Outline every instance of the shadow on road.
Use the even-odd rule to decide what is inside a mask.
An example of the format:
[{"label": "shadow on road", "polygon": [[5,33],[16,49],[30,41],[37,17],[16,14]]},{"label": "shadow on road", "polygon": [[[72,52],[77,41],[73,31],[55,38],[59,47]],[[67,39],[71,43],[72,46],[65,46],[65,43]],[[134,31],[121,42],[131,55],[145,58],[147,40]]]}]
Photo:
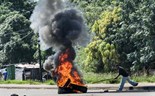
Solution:
[{"label": "shadow on road", "polygon": [[135,93],[144,92],[155,92],[155,90],[129,90],[118,92],[115,90],[102,90],[104,91],[99,90],[95,90],[91,91],[91,90],[88,92],[86,93],[132,93],[137,92]]}]

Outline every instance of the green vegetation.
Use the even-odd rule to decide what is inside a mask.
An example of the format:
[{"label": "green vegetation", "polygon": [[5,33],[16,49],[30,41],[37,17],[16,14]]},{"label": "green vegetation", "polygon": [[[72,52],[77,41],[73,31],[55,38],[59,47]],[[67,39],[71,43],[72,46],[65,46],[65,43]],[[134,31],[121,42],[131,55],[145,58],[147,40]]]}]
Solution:
[{"label": "green vegetation", "polygon": [[[155,31],[155,10],[155,4],[154,0],[146,0],[148,1],[142,0],[90,0],[70,0],[73,2],[82,9],[83,13],[85,14],[86,20],[89,26],[90,30],[90,34],[93,33],[92,40],[88,45],[87,47],[83,48],[80,49],[83,50],[88,50],[86,51],[78,51],[80,52],[78,58],[79,63],[82,68],[87,71],[92,72],[110,72],[114,71],[110,68],[115,64],[120,64],[124,67],[133,72],[138,73],[139,71],[143,71],[147,73],[149,76],[149,69],[151,69],[155,68],[155,62],[154,64],[155,56],[155,42],[154,44],[155,38],[154,39]],[[105,50],[104,46],[100,47],[102,48],[99,52],[99,47],[104,44],[97,43],[98,41],[102,41],[102,43],[105,43],[104,42],[109,45],[114,45],[113,50],[115,50],[115,53],[111,54],[112,52],[109,50]],[[109,58],[109,56],[104,55],[100,55],[104,53],[109,54],[110,54],[115,57],[118,57],[116,58]],[[90,10],[90,9],[94,9],[95,10]],[[90,13],[92,14],[94,15],[90,15]]]},{"label": "green vegetation", "polygon": [[[121,77],[117,78],[119,79],[113,79],[118,75],[115,73],[106,73],[102,74],[104,73],[97,74],[99,73],[87,72],[89,73],[84,73],[83,76],[85,78],[83,78],[86,84],[95,84],[99,83],[108,84],[118,84],[120,81]],[[42,84],[51,85],[55,85],[56,83],[52,80],[48,80],[43,82],[30,80],[24,80],[26,81],[18,80],[9,80],[3,81],[5,80],[0,80],[0,84],[24,84],[37,85]],[[155,83],[155,77],[154,75],[150,76],[144,75],[138,76],[135,75],[131,76],[131,79],[140,83]]]},{"label": "green vegetation", "polygon": [[18,80],[5,80],[7,81],[2,80],[1,79],[0,84],[40,84],[40,82],[29,80],[24,81]]},{"label": "green vegetation", "polygon": [[35,60],[33,57],[34,54],[36,50],[34,46],[36,42],[34,42],[34,34],[29,26],[30,26],[30,22],[29,19],[35,4],[36,3],[30,2],[28,1],[30,0],[15,0],[17,1],[9,0],[0,0],[0,63],[4,65],[5,64],[12,64],[16,63],[25,62],[29,63],[35,61]]},{"label": "green vegetation", "polygon": [[114,79],[117,74],[108,73],[102,74],[101,73],[99,74],[94,73],[90,72],[86,73],[84,73],[84,78],[85,82],[89,84],[100,83],[111,84],[115,83],[119,83],[119,79],[115,80],[117,79]]},{"label": "green vegetation", "polygon": [[135,76],[131,77],[134,78],[132,79],[138,82],[144,82],[149,83],[147,82],[151,83],[155,83],[155,76],[154,75],[152,76],[148,76],[144,75],[142,76]]},{"label": "green vegetation", "polygon": [[[37,62],[38,54],[38,42],[37,37],[31,29],[30,26],[30,20],[29,20],[33,10],[36,4],[36,2],[32,2],[31,0],[0,0],[0,65],[8,64],[12,64],[24,62],[26,63]],[[49,55],[52,51],[50,49],[46,51],[48,52],[42,52],[42,55],[45,56]]]},{"label": "green vegetation", "polygon": [[[80,48],[77,52],[76,62],[84,71],[89,72],[84,74],[84,78],[87,83],[95,83],[93,82],[102,83],[118,83],[119,80],[113,80],[109,81],[108,79],[114,77],[113,66],[116,64],[120,64],[127,69],[133,73],[137,73],[141,72],[149,75],[149,69],[155,69],[155,37],[155,4],[154,0],[69,0],[72,2],[84,13],[85,20],[89,28],[89,31],[92,37],[90,43],[84,48],[80,46]],[[24,62],[28,63],[33,62],[37,62],[38,53],[37,38],[34,34],[30,28],[30,23],[29,19],[32,12],[36,3],[29,0],[0,0],[0,66],[7,64],[12,64]],[[155,82],[155,76],[147,76],[143,75],[133,76],[132,78],[140,82]],[[20,83],[20,81],[12,81],[0,81],[4,83]],[[44,56],[52,54],[51,48],[48,53],[42,52]],[[30,84],[34,81],[21,81],[21,83],[26,83]],[[104,74],[108,72],[110,74]]]},{"label": "green vegetation", "polygon": [[87,46],[87,48],[85,48],[85,52],[87,55],[85,61],[84,59],[84,63],[86,70],[94,69],[91,71],[96,72],[108,72],[112,70],[112,66],[113,66],[119,62],[119,56],[115,47],[113,43],[108,42],[105,40],[104,39],[108,33],[106,33],[107,31],[108,26],[110,26],[118,21],[119,21],[119,14],[121,9],[119,7],[115,7],[114,9],[103,12],[100,17],[101,19],[96,21],[92,27],[92,32],[95,32],[96,36],[94,36],[93,40]]},{"label": "green vegetation", "polygon": [[36,85],[41,84],[54,85],[55,84],[53,80],[48,80],[44,82],[43,83],[39,81],[27,80],[21,81],[23,80],[9,80],[3,81],[5,80],[0,80],[0,84],[25,84]]},{"label": "green vegetation", "polygon": [[[112,79],[114,78],[119,74],[113,73],[107,73],[101,74],[89,72],[84,74],[84,78],[85,82],[89,84],[100,83],[110,84],[119,83],[121,78],[120,76],[118,79]],[[140,83],[141,82],[142,83],[146,82],[147,83],[155,83],[155,76],[153,75],[149,76],[145,75],[137,76],[138,75],[133,75],[132,74],[131,79]]]}]

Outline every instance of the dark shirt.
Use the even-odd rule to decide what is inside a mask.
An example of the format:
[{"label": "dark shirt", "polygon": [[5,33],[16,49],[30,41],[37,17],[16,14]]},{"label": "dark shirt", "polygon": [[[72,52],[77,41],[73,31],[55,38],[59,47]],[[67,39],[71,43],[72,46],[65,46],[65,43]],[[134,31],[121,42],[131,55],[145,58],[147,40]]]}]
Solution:
[{"label": "dark shirt", "polygon": [[128,77],[129,75],[125,69],[123,67],[119,66],[119,75],[122,75],[124,77]]}]

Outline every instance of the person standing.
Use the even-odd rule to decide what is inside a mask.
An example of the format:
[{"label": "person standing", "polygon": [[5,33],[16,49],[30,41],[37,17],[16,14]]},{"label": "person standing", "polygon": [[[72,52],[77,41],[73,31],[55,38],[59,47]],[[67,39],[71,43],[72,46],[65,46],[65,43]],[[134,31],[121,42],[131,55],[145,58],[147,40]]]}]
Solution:
[{"label": "person standing", "polygon": [[133,86],[137,86],[139,84],[137,82],[133,81],[129,78],[129,75],[127,71],[122,67],[118,65],[117,64],[117,68],[119,73],[115,78],[116,80],[119,76],[123,76],[122,77],[119,88],[117,91],[119,92],[122,91],[125,83],[127,81]]},{"label": "person standing", "polygon": [[7,69],[6,68],[4,72],[3,73],[4,79],[6,82],[8,74],[7,72]]}]

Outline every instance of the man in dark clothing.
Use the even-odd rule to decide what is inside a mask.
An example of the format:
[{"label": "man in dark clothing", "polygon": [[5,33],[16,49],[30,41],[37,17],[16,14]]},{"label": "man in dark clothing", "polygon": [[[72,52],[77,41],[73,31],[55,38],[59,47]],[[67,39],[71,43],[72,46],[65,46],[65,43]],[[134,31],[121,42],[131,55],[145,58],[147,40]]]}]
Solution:
[{"label": "man in dark clothing", "polygon": [[130,81],[129,75],[126,70],[122,67],[118,65],[117,66],[119,73],[117,77],[114,79],[117,79],[121,74],[122,77],[122,81],[121,79],[120,85],[118,91],[122,91],[123,88],[126,81],[127,80],[131,85],[136,86],[138,85],[138,83],[131,80]]}]

